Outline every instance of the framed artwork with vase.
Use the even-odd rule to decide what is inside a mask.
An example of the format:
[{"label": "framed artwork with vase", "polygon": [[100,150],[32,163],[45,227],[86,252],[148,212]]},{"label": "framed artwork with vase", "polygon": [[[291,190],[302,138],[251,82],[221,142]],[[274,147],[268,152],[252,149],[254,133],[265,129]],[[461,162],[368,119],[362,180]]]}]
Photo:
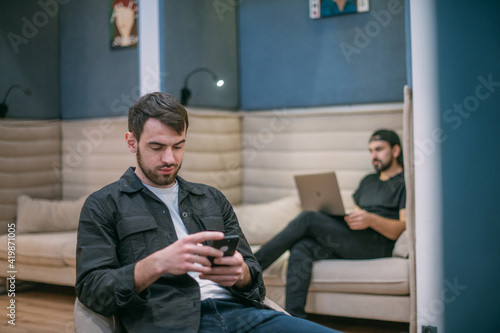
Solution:
[{"label": "framed artwork with vase", "polygon": [[110,0],[111,10],[109,25],[110,43],[112,49],[119,49],[124,48],[137,47],[138,39],[138,30],[137,26],[138,8],[137,1],[131,0]]},{"label": "framed artwork with vase", "polygon": [[309,13],[311,19],[316,19],[335,16],[367,12],[369,11],[369,0],[309,0]]}]

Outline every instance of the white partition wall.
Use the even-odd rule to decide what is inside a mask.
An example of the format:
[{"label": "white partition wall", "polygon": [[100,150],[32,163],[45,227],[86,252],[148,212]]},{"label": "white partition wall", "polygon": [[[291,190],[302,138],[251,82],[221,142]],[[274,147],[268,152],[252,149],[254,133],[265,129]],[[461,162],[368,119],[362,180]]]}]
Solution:
[{"label": "white partition wall", "polygon": [[159,26],[159,1],[157,0],[140,1],[138,25],[139,31],[139,69],[140,91],[141,95],[151,92],[160,91],[160,74],[159,49],[160,45]]},{"label": "white partition wall", "polygon": [[442,293],[443,286],[442,211],[440,145],[438,131],[440,127],[439,118],[439,92],[437,86],[437,40],[435,4],[433,0],[410,1],[411,21],[413,89],[415,184],[415,216],[416,266],[417,314],[417,329],[419,333],[422,326],[433,326],[438,328],[438,332],[443,332],[443,308],[439,298]]}]

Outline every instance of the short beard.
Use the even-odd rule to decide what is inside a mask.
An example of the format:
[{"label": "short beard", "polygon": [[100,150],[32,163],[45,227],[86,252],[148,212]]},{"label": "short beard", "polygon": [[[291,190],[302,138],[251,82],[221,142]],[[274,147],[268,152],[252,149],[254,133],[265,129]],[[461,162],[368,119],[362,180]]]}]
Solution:
[{"label": "short beard", "polygon": [[[386,170],[390,168],[392,164],[392,162],[387,164],[384,164],[382,161],[378,160],[377,161],[380,162],[379,168],[374,165],[373,166],[378,175],[379,174]],[[372,163],[373,165],[373,162]]]},{"label": "short beard", "polygon": [[[168,175],[163,175],[157,174],[152,170],[145,167],[142,160],[142,156],[139,149],[137,149],[137,155],[136,153],[138,167],[139,167],[147,178],[154,184],[158,186],[165,186],[172,185],[175,183],[178,172],[181,168],[182,164],[182,161],[178,168],[172,174]],[[172,165],[163,165],[158,168],[169,167]]]}]

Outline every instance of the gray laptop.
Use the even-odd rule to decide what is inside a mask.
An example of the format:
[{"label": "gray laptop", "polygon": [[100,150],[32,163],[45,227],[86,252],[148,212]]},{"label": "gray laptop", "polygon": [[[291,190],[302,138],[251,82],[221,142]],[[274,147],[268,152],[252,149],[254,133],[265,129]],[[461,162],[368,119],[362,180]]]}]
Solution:
[{"label": "gray laptop", "polygon": [[296,175],[295,180],[301,202],[302,208],[305,211],[317,211],[333,215],[343,216],[346,215],[337,179],[335,172],[329,172],[325,173],[321,173],[301,175]]}]

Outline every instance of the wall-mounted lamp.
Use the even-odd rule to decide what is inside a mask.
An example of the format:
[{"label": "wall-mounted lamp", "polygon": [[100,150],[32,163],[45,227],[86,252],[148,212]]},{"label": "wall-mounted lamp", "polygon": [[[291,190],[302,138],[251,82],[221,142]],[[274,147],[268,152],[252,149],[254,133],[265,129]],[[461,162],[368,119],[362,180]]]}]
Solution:
[{"label": "wall-mounted lamp", "polygon": [[198,68],[188,73],[185,79],[183,89],[182,87],[181,94],[181,104],[183,105],[187,105],[188,101],[191,96],[191,92],[188,88],[188,82],[190,77],[194,74],[198,72],[208,72],[212,77],[214,81],[218,87],[222,86],[225,82],[222,80],[218,80],[218,79],[215,73],[211,70],[207,68]]},{"label": "wall-mounted lamp", "polygon": [[32,92],[27,89],[26,89],[21,86],[16,84],[17,85],[12,85],[8,90],[4,98],[2,103],[0,105],[0,118],[4,118],[6,115],[8,111],[8,107],[6,103],[8,97],[12,89],[16,88],[19,89],[25,93],[26,95],[31,96]]}]

